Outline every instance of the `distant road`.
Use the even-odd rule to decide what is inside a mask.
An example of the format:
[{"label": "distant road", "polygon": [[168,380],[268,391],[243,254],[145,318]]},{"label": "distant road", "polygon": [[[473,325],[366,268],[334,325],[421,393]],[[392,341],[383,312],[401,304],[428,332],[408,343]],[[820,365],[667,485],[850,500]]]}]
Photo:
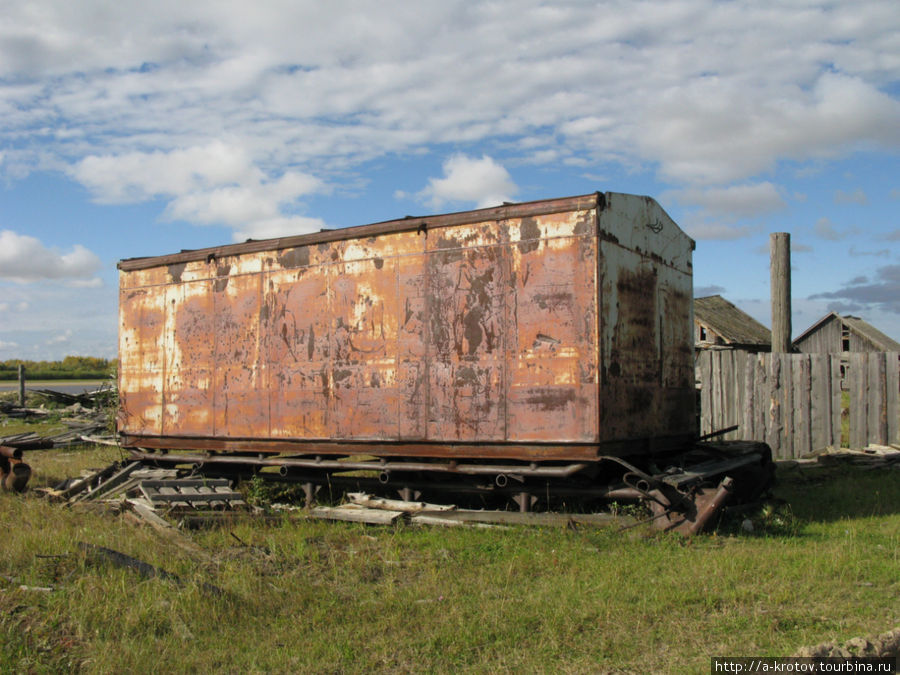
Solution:
[{"label": "distant road", "polygon": [[[93,391],[99,388],[107,382],[106,380],[84,380],[72,381],[58,380],[40,381],[36,380],[34,381],[26,381],[26,390],[41,389],[46,389],[68,394],[73,395],[81,394],[87,391]],[[0,391],[18,391],[18,382],[12,381],[0,381]]]}]

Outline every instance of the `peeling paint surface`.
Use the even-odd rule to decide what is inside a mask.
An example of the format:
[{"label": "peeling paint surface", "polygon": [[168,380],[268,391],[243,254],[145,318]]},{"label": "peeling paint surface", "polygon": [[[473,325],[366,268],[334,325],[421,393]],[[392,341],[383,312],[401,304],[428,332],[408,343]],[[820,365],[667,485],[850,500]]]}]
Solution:
[{"label": "peeling paint surface", "polygon": [[606,442],[693,432],[693,373],[690,260],[692,243],[652,200],[612,194],[595,207],[561,208],[545,213],[479,220],[473,211],[470,221],[362,236],[316,242],[249,251],[226,247],[202,257],[120,266],[120,432],[131,437],[241,441],[251,450],[256,442],[369,441],[389,454],[398,443],[521,444],[524,459],[557,459],[566,455],[559,444],[593,444],[595,453]]}]

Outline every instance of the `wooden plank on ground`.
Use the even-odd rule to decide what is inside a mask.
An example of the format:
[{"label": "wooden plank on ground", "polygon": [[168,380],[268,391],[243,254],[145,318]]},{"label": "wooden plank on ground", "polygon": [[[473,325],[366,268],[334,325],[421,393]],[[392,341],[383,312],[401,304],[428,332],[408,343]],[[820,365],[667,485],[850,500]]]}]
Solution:
[{"label": "wooden plank on ground", "polygon": [[233,491],[229,484],[224,486],[211,486],[211,490],[227,502],[227,505],[232,508],[245,508],[248,506],[240,493]]},{"label": "wooden plank on ground", "polygon": [[309,516],[315,518],[381,525],[390,525],[405,515],[401,512],[376,509],[370,509],[352,504],[338,507],[317,506],[310,510]]},{"label": "wooden plank on ground", "polygon": [[436,513],[421,513],[412,515],[409,522],[414,525],[423,526],[456,527],[485,528],[506,528],[507,526],[482,522],[469,521],[446,518],[446,512],[440,512]]},{"label": "wooden plank on ground", "polygon": [[[208,505],[214,502],[221,503],[233,500],[242,500],[242,495],[224,486],[216,486],[215,490],[207,486],[203,486],[202,481],[187,481],[176,480],[172,481],[141,481],[140,488],[145,497],[154,505],[169,504],[180,506]],[[202,487],[207,487],[204,492],[199,491]],[[218,489],[224,487],[224,492]]]},{"label": "wooden plank on ground", "polygon": [[188,552],[193,556],[209,563],[213,559],[204,549],[192,541],[166,520],[160,517],[150,503],[145,498],[128,498],[127,502],[135,514],[139,517],[141,521],[148,524],[163,536],[180,548]]},{"label": "wooden plank on ground", "polygon": [[179,486],[180,487],[191,487],[210,486],[208,487],[231,486],[230,480],[226,478],[210,479],[197,479],[185,478],[175,480],[167,479],[163,480],[155,479],[147,479],[143,481],[144,486],[154,488]]},{"label": "wooden plank on ground", "polygon": [[147,468],[134,470],[131,477],[142,480],[170,480],[177,479],[179,471],[175,469]]},{"label": "wooden plank on ground", "polygon": [[117,464],[112,464],[80,479],[74,481],[64,489],[54,492],[52,497],[62,499],[70,499],[76,495],[87,490],[89,486],[96,483],[100,483],[116,472]]},{"label": "wooden plank on ground", "polygon": [[126,501],[137,515],[144,521],[152,526],[156,529],[171,529],[172,525],[158,515],[149,501],[145,498],[135,498],[127,498]]},{"label": "wooden plank on ground", "polygon": [[458,510],[439,512],[423,512],[412,517],[410,522],[417,524],[433,524],[437,525],[462,524],[500,525],[504,526],[519,525],[557,527],[587,526],[592,527],[625,526],[633,525],[636,521],[633,517],[617,516],[606,513],[584,514],[575,514],[544,512],[489,511]]},{"label": "wooden plank on ground", "polygon": [[346,496],[352,503],[369,508],[404,512],[405,513],[415,513],[425,511],[448,511],[457,509],[455,505],[443,505],[431,504],[424,502],[416,502],[379,498],[373,496],[365,493],[350,493]]},{"label": "wooden plank on ground", "polygon": [[228,507],[228,503],[227,499],[221,498],[218,497],[216,492],[212,487],[206,486],[201,486],[193,489],[199,494],[204,495],[207,500],[204,505],[214,510],[223,510]]},{"label": "wooden plank on ground", "polygon": [[130,479],[130,474],[134,471],[141,467],[141,463],[137,461],[133,461],[128,464],[119,471],[104,481],[95,489],[89,492],[83,492],[73,498],[69,503],[81,501],[87,499],[99,499],[104,497],[123,484]]}]

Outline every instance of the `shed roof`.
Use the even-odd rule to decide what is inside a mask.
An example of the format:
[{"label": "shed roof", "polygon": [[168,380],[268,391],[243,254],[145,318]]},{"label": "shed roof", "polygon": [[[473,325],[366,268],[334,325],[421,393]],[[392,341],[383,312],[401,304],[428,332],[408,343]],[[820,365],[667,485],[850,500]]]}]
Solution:
[{"label": "shed roof", "polygon": [[745,345],[771,346],[771,331],[752,317],[719,295],[714,295],[694,299],[694,310],[695,320],[709,327],[724,339],[728,344]]},{"label": "shed roof", "polygon": [[850,315],[842,316],[835,312],[830,312],[815,323],[792,342],[797,345],[828,322],[834,320],[838,321],[849,330],[865,338],[877,346],[883,351],[900,351],[900,344],[861,318]]}]

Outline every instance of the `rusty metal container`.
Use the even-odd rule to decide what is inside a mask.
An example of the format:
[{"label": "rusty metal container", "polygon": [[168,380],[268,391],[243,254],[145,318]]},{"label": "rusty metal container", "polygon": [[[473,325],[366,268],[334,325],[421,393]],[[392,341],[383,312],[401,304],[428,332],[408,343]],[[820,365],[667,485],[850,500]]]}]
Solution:
[{"label": "rusty metal container", "polygon": [[120,262],[119,431],[126,447],[318,455],[370,454],[385,457],[508,459],[534,462],[595,459],[599,454],[627,455],[679,444],[695,435],[692,322],[692,241],[651,198],[610,192],[397,221]]}]

